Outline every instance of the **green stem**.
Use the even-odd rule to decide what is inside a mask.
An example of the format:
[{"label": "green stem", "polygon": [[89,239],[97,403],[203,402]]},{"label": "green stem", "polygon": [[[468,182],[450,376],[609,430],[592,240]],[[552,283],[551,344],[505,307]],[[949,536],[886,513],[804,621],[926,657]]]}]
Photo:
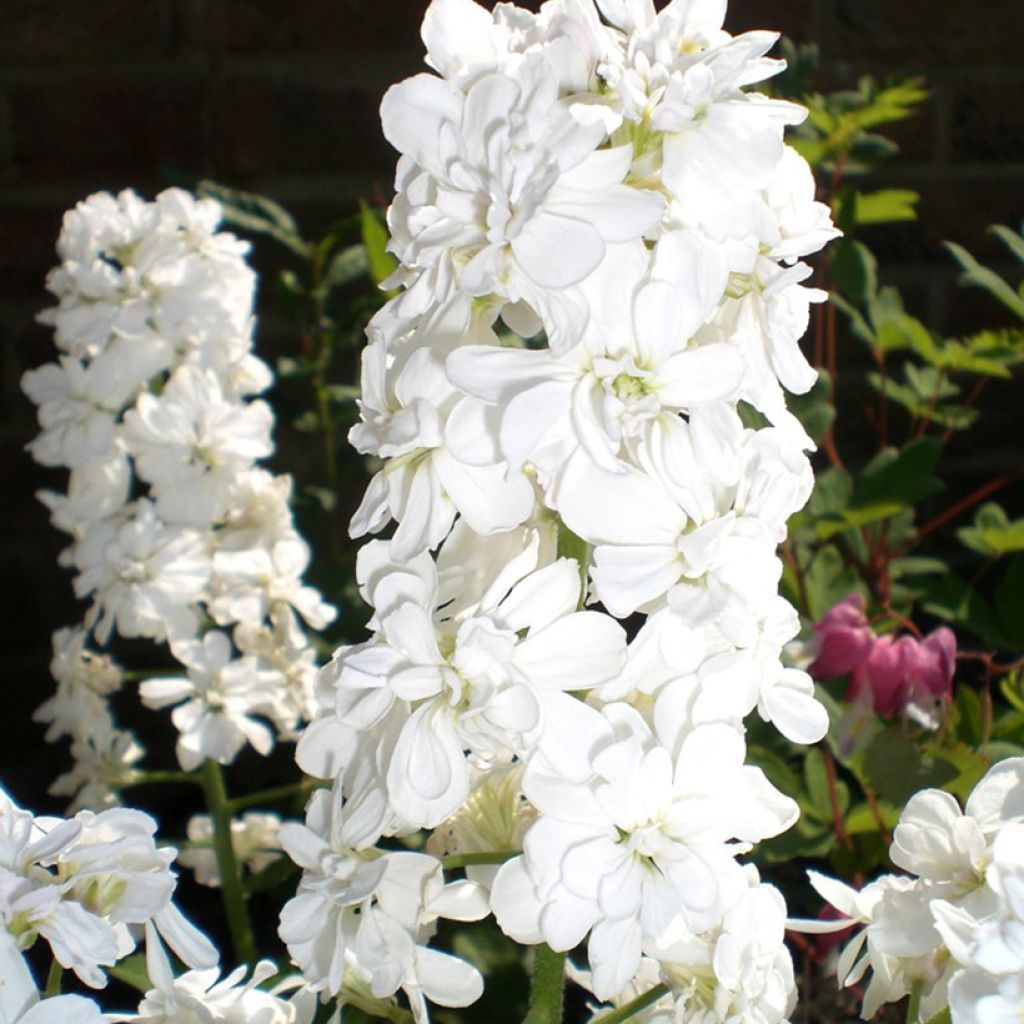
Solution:
[{"label": "green stem", "polygon": [[468,853],[451,855],[442,859],[442,866],[444,870],[453,870],[473,865],[494,865],[501,864],[520,854],[522,851],[495,851],[491,852]]},{"label": "green stem", "polygon": [[127,787],[155,784],[177,784],[190,783],[198,785],[204,785],[203,778],[199,772],[189,772],[169,770],[157,770],[153,771],[139,770],[132,773],[131,780],[127,783]]},{"label": "green stem", "polygon": [[60,995],[64,968],[55,958],[50,967],[46,983],[44,994],[47,998]]},{"label": "green stem", "polygon": [[578,606],[582,608],[586,601],[587,593],[587,580],[590,555],[590,547],[587,542],[574,533],[564,524],[564,523],[559,522],[557,534],[557,556],[576,559],[579,568],[581,583],[581,592]]},{"label": "green stem", "polygon": [[920,1007],[923,985],[922,981],[915,981],[912,986],[908,1002],[906,1020],[908,1024],[919,1024],[920,1011]]},{"label": "green stem", "polygon": [[566,952],[554,952],[546,943],[534,947],[531,980],[530,1007],[522,1024],[562,1024]]},{"label": "green stem", "polygon": [[226,790],[222,769],[217,762],[209,759],[204,762],[202,777],[207,806],[213,823],[214,844],[221,882],[221,892],[237,961],[241,963],[253,963],[257,958],[241,882],[241,871],[234,852],[231,835],[231,809]]},{"label": "green stem", "polygon": [[645,1009],[669,993],[669,987],[662,983],[651,989],[627,1003],[592,1020],[591,1024],[619,1024]]},{"label": "green stem", "polygon": [[305,779],[298,783],[283,785],[240,797],[230,799],[228,803],[229,809],[234,812],[257,805],[283,802],[293,797],[308,793],[324,784],[319,780]]},{"label": "green stem", "polygon": [[374,1019],[385,1019],[394,1024],[412,1024],[413,1017],[410,1011],[404,1009],[392,1000],[380,1000],[372,998],[364,998],[353,992],[346,991],[342,997],[340,1005],[351,1005]]}]

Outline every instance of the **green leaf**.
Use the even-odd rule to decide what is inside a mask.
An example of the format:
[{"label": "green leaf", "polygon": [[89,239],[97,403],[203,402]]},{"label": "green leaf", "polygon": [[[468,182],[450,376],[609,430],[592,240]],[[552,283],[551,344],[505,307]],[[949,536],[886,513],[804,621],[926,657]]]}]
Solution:
[{"label": "green leaf", "polygon": [[[819,821],[831,825],[833,821],[832,799],[829,791],[827,770],[823,753],[819,748],[810,748],[804,758],[804,783],[807,796],[806,809],[808,813]],[[836,785],[836,799],[841,813],[845,813],[849,806],[850,796],[848,786],[838,779]]]},{"label": "green leaf", "polygon": [[1024,645],[1024,556],[1016,554],[1009,562],[994,595],[995,610],[1000,626],[1008,644],[1014,650],[1020,650]]},{"label": "green leaf", "polygon": [[[873,811],[867,803],[861,803],[854,807],[845,818],[845,827],[848,834],[853,835],[878,832],[879,828]],[[880,800],[876,802],[880,818],[885,828],[891,831],[899,821],[900,811],[887,801]]]},{"label": "green leaf", "polygon": [[957,727],[957,734],[963,742],[975,746],[979,744],[983,737],[983,715],[981,701],[976,691],[965,685],[960,685],[957,691],[954,704],[958,716]]},{"label": "green leaf", "polygon": [[877,290],[877,261],[871,252],[862,243],[845,237],[833,247],[831,264],[833,279],[841,296],[857,306],[865,305],[869,299]]},{"label": "green leaf", "polygon": [[297,225],[292,216],[279,204],[270,198],[254,193],[226,187],[209,180],[202,180],[196,188],[199,195],[213,198],[221,204],[226,221],[245,230],[271,237],[300,257],[304,261],[310,258],[310,247],[302,238]]},{"label": "green leaf", "polygon": [[874,457],[856,481],[849,505],[851,510],[873,507],[885,503],[895,503],[899,505],[913,505],[943,487],[934,474],[943,447],[937,438],[924,437],[912,442],[901,449],[887,448]]},{"label": "green leaf", "polygon": [[[976,419],[978,414],[976,410],[965,406],[957,406],[934,403],[921,397],[916,388],[906,386],[875,373],[869,373],[867,377],[868,383],[875,389],[884,393],[889,399],[905,408],[912,416],[929,422],[959,430],[970,427]],[[907,372],[919,369],[908,364]]]},{"label": "green leaf", "polygon": [[916,206],[921,196],[914,191],[898,189],[886,189],[868,193],[855,192],[854,222],[859,225],[867,225],[883,223],[913,221],[917,219]]},{"label": "green leaf", "polygon": [[864,754],[862,770],[865,781],[880,797],[901,808],[913,794],[922,788],[939,787],[958,776],[957,768],[947,761],[923,758],[915,743],[897,726],[889,726],[874,738]]},{"label": "green leaf", "polygon": [[269,891],[288,881],[291,877],[299,871],[298,867],[287,855],[279,858],[255,874],[244,878],[242,882],[243,890],[248,894]]},{"label": "green leaf", "polygon": [[926,1024],[951,1024],[952,1020],[951,1015],[951,1009],[947,1006],[927,1020]]},{"label": "green leaf", "polygon": [[1006,513],[998,503],[988,501],[977,510],[973,525],[959,529],[957,535],[962,544],[982,555],[991,557],[1018,551],[1024,551],[1024,518],[1010,521]]},{"label": "green leaf", "polygon": [[962,802],[966,800],[990,766],[990,760],[985,755],[964,744],[960,744],[955,748],[936,751],[932,762],[938,772],[943,773],[952,772],[952,777],[944,778],[940,783],[928,782],[928,786],[938,785],[959,798]]},{"label": "green leaf", "polygon": [[830,386],[830,378],[826,370],[821,370],[813,387],[807,393],[800,395],[791,395],[789,399],[790,408],[813,441],[818,442],[823,438],[835,419],[836,410],[829,400]]},{"label": "green leaf", "polygon": [[380,285],[393,273],[397,266],[397,261],[387,252],[388,234],[378,215],[365,203],[360,203],[362,237],[371,278],[375,284]]},{"label": "green leaf", "polygon": [[964,270],[960,280],[960,284],[982,288],[989,293],[1024,321],[1024,299],[1002,278],[996,273],[980,264],[966,249],[952,242],[944,242],[945,246]]},{"label": "green leaf", "polygon": [[772,784],[781,791],[787,793],[796,793],[799,788],[799,779],[797,774],[781,755],[760,744],[751,743],[748,747],[748,762],[761,769]]},{"label": "green leaf", "polygon": [[327,291],[346,285],[365,276],[369,273],[369,262],[366,247],[362,244],[355,244],[335,253],[323,277],[322,287]]},{"label": "green leaf", "polygon": [[941,575],[923,578],[920,583],[922,611],[968,629],[981,639],[987,646],[1000,647],[1004,642],[995,612],[983,595],[954,573],[948,572]]},{"label": "green leaf", "polygon": [[808,599],[808,612],[813,619],[820,619],[828,610],[858,587],[858,578],[852,569],[847,565],[838,551],[831,544],[820,548],[815,554],[804,574],[804,581]]},{"label": "green leaf", "polygon": [[152,988],[146,968],[145,953],[135,953],[121,960],[114,966],[106,968],[106,972],[112,977],[144,994]]},{"label": "green leaf", "polygon": [[886,501],[864,506],[854,509],[848,508],[836,513],[830,513],[820,519],[816,526],[818,536],[823,540],[828,540],[844,532],[889,519],[897,515],[906,507],[904,503],[897,501]]},{"label": "green leaf", "polygon": [[989,227],[988,231],[1000,239],[1017,259],[1024,263],[1024,234],[1015,232],[1009,228],[1001,225],[996,225]]}]

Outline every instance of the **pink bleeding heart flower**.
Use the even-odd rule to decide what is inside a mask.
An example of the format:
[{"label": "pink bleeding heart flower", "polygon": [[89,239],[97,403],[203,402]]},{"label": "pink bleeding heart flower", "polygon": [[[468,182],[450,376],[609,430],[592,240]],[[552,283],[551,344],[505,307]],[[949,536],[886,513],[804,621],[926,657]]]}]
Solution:
[{"label": "pink bleeding heart flower", "polygon": [[848,674],[858,668],[868,658],[876,639],[867,621],[863,596],[855,592],[831,608],[813,628],[819,644],[819,653],[807,670],[814,679],[836,678]]},{"label": "pink bleeding heart flower", "polygon": [[866,690],[871,692],[874,709],[884,717],[891,718],[901,714],[909,714],[927,727],[935,727],[932,714],[935,703],[951,699],[956,652],[956,638],[948,627],[940,627],[922,640],[906,635],[898,637],[884,636],[875,639],[868,656],[854,672],[846,699],[854,700]]}]

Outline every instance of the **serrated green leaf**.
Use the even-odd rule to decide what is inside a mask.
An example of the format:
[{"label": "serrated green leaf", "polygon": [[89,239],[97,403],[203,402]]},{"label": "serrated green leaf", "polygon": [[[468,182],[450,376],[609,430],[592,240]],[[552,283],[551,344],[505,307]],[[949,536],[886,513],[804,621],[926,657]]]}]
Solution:
[{"label": "serrated green leaf", "polygon": [[882,378],[878,373],[869,373],[866,378],[871,387],[885,394],[887,398],[906,409],[914,417],[956,430],[965,429],[971,426],[978,416],[977,410],[966,406],[938,404],[933,405],[921,398],[915,389],[888,378]]},{"label": "serrated green leaf", "polygon": [[956,534],[961,543],[980,554],[990,557],[1024,550],[1024,518],[1010,521],[1002,507],[996,502],[987,502],[976,511],[973,525],[959,529]]}]

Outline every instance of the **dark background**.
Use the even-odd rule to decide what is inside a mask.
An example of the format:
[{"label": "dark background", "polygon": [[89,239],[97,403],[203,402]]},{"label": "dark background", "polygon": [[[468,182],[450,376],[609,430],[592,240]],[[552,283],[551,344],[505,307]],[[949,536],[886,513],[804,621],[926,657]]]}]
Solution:
[{"label": "dark background", "polygon": [[[36,431],[33,410],[18,388],[23,371],[55,357],[48,332],[32,319],[48,303],[43,284],[64,209],[96,190],[132,187],[149,197],[168,184],[203,177],[275,196],[312,232],[354,209],[360,197],[383,205],[389,197],[394,158],[378,129],[377,106],[387,84],[421,70],[421,0],[175,0],[1,0],[0,9],[0,339],[3,365],[0,417],[0,620],[4,625],[0,777],[18,800],[39,810],[58,808],[44,788],[66,764],[65,747],[47,748],[29,713],[52,689],[47,667],[51,630],[82,618],[71,596],[70,578],[55,562],[63,543],[32,494],[41,486],[62,487],[63,475],[36,467],[22,448]],[[933,96],[920,115],[891,131],[903,150],[873,182],[921,192],[921,222],[865,236],[882,263],[883,280],[900,286],[910,309],[932,327],[953,334],[1005,322],[993,300],[955,287],[956,269],[938,243],[953,238],[1016,280],[1020,273],[983,229],[993,223],[1019,224],[1024,211],[1024,68],[1021,62],[1024,4],[1017,0],[734,0],[726,26],[733,31],[769,27],[821,46],[823,90],[854,83],[858,75],[924,74]],[[1022,436],[1019,386],[992,386],[980,429],[950,449],[954,493],[1020,463]],[[863,354],[850,341],[842,354],[840,444],[855,452],[873,442],[856,407]],[[309,444],[281,429],[278,468],[303,474]],[[265,352],[286,352],[292,339],[272,313],[264,308],[260,340]]]}]

